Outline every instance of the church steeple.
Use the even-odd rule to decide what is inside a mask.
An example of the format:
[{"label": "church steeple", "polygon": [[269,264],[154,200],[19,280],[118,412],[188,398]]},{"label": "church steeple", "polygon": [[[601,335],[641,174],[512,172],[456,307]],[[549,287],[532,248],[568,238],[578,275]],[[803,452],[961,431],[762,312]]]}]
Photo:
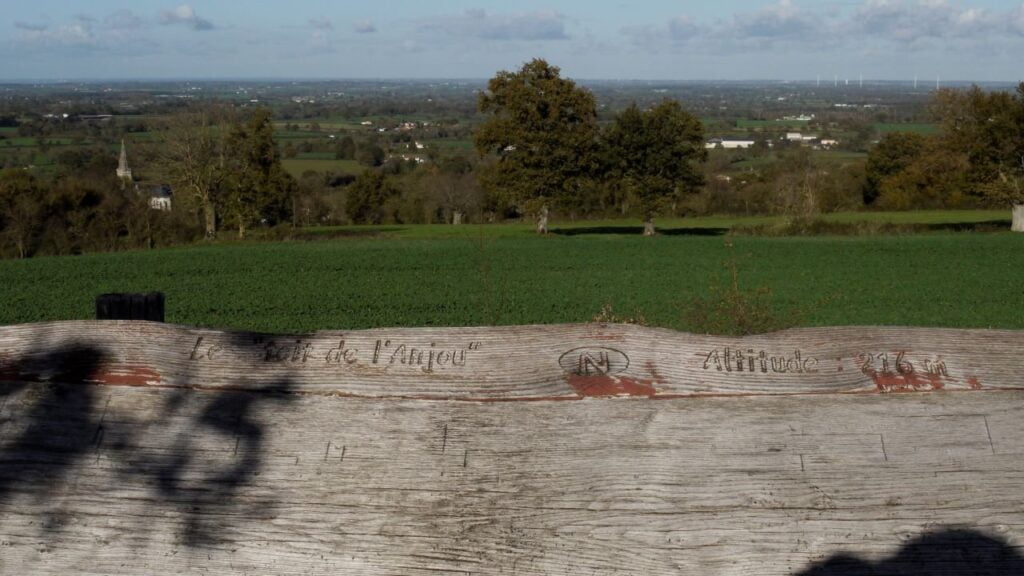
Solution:
[{"label": "church steeple", "polygon": [[125,143],[124,139],[122,139],[119,163],[116,172],[117,176],[127,182],[132,182],[132,172],[128,165]]}]

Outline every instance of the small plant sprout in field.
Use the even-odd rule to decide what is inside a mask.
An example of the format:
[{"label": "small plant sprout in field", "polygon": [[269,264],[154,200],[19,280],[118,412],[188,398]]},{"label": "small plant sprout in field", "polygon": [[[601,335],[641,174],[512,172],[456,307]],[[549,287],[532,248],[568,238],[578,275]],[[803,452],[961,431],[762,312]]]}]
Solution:
[{"label": "small plant sprout in field", "polygon": [[639,310],[635,310],[632,315],[624,316],[620,316],[614,313],[612,305],[606,302],[597,314],[590,320],[594,323],[605,324],[632,324],[642,326],[647,326],[647,320]]},{"label": "small plant sprout in field", "polygon": [[779,310],[772,302],[772,291],[767,285],[750,288],[741,286],[738,260],[731,240],[725,244],[729,254],[724,263],[726,273],[724,278],[718,274],[712,274],[708,296],[691,298],[684,311],[684,325],[696,332],[709,334],[739,336],[776,331],[798,325],[802,316],[798,310]]}]

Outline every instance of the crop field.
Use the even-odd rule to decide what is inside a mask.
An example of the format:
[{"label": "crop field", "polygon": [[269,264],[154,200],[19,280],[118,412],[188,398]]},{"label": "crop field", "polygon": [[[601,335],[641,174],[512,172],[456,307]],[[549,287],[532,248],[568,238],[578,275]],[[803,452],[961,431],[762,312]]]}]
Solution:
[{"label": "crop field", "polygon": [[282,159],[282,166],[291,174],[297,178],[307,171],[322,172],[320,173],[331,172],[341,174],[357,174],[363,171],[365,167],[352,160],[321,159],[315,158],[296,158],[292,159]]},{"label": "crop field", "polygon": [[922,134],[936,134],[939,130],[939,125],[930,123],[877,123],[874,128],[881,134],[893,132],[912,132]]},{"label": "crop field", "polygon": [[[356,227],[322,230],[329,240],[231,244],[0,262],[0,324],[92,317],[94,296],[106,292],[164,291],[167,296],[167,322],[281,332],[378,327],[585,322],[611,307],[605,318],[642,316],[649,325],[699,331],[689,318],[694,303],[729,288],[732,268],[736,269],[741,291],[767,290],[773,311],[797,325],[898,325],[1024,329],[1024,235],[940,232],[905,236],[778,238],[721,236],[711,221],[674,228],[655,238],[638,237],[638,229],[618,223],[553,226],[557,233],[542,238],[529,235],[528,226],[402,227]],[[936,224],[941,218],[934,214],[921,220]]]},{"label": "crop field", "polygon": [[736,121],[736,127],[742,129],[786,128],[801,128],[805,127],[809,124],[809,120],[761,120],[741,119]]},{"label": "crop field", "polygon": [[472,139],[424,139],[422,142],[429,147],[437,147],[445,149],[463,150],[468,151],[474,150],[474,145]]}]

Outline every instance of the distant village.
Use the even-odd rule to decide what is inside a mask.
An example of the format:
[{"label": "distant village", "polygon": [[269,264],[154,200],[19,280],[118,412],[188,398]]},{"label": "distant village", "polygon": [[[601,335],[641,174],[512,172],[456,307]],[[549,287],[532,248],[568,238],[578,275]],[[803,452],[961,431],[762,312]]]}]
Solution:
[{"label": "distant village", "polygon": [[128,162],[125,141],[122,139],[118,166],[116,170],[116,175],[122,181],[122,186],[126,188],[130,187],[140,194],[144,191],[149,195],[149,205],[151,209],[158,210],[167,211],[171,210],[173,192],[171,186],[167,184],[162,184],[145,186],[134,180],[133,174]]}]

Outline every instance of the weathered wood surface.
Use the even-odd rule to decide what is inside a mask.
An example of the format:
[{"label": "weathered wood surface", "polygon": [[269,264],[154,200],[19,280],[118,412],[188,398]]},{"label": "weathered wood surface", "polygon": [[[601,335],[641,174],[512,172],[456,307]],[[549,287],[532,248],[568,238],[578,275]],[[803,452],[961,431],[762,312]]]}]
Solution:
[{"label": "weathered wood surface", "polygon": [[805,329],[746,339],[725,339],[620,325],[384,330],[290,336],[240,334],[136,322],[70,322],[0,327],[0,574],[515,574],[530,575],[725,574],[1023,574],[1024,566],[1024,334],[1020,332],[868,328]]}]

